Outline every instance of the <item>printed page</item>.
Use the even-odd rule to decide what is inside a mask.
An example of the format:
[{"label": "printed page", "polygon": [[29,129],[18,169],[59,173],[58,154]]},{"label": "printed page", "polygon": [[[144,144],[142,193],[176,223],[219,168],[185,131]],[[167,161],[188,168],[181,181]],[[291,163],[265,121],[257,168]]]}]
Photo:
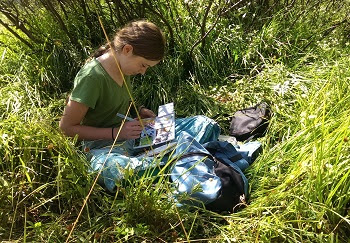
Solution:
[{"label": "printed page", "polygon": [[147,147],[164,143],[175,139],[175,123],[174,104],[170,103],[160,106],[158,110],[158,116],[155,118],[143,119],[142,121],[144,125],[145,129],[141,133],[140,138],[136,139],[134,143],[134,148],[138,148]]}]

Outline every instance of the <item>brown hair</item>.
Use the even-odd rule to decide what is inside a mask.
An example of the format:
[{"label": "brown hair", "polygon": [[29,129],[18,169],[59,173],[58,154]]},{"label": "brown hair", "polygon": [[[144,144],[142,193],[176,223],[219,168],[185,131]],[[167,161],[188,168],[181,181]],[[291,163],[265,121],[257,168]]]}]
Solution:
[{"label": "brown hair", "polygon": [[[150,22],[142,20],[137,21],[133,21],[126,25],[116,33],[113,42],[111,43],[113,48],[117,51],[120,51],[127,43],[133,47],[133,54],[144,58],[148,60],[157,61],[164,59],[165,49],[165,38],[161,30],[154,24]],[[107,52],[110,48],[108,43],[99,48],[93,55],[93,57],[98,57],[102,55]]]}]

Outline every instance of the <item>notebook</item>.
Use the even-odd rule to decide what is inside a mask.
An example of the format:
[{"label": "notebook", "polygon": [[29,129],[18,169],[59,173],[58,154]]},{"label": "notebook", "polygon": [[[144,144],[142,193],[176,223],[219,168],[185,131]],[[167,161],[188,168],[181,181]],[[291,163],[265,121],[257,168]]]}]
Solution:
[{"label": "notebook", "polygon": [[154,118],[149,118],[140,120],[143,122],[144,128],[141,133],[140,137],[134,140],[134,148],[143,148],[160,145],[171,141],[175,139],[175,122],[174,103],[169,103],[158,107],[158,116]]}]

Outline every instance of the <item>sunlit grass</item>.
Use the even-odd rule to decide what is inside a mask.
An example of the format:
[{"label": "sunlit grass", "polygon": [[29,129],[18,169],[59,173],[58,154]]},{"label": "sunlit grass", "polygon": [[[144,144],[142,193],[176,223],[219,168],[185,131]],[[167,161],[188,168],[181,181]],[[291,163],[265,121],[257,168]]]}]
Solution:
[{"label": "sunlit grass", "polygon": [[[154,176],[151,170],[141,175],[129,170],[126,181],[119,183],[118,195],[109,195],[97,184],[93,190],[71,237],[70,241],[121,242],[128,241],[142,242],[202,241],[223,242],[349,242],[350,138],[350,65],[348,45],[341,29],[324,38],[317,35],[310,37],[309,29],[312,24],[317,26],[312,32],[322,34],[324,19],[317,24],[315,16],[303,11],[293,28],[287,29],[298,11],[285,17],[281,13],[260,28],[243,29],[243,21],[212,36],[212,44],[209,49],[196,49],[192,70],[184,70],[184,53],[174,53],[143,77],[134,78],[135,95],[140,103],[154,109],[162,103],[174,101],[178,117],[203,114],[216,119],[227,134],[229,117],[235,110],[253,105],[263,100],[271,105],[273,114],[267,135],[261,141],[265,150],[247,171],[250,187],[249,206],[233,215],[219,215],[200,209],[182,207],[178,208],[172,196],[172,185],[165,170]],[[6,241],[65,242],[95,177],[89,171],[89,165],[74,139],[66,138],[58,131],[58,120],[64,107],[65,93],[71,85],[77,68],[85,60],[72,52],[74,48],[65,50],[60,42],[49,52],[47,47],[41,49],[40,54],[28,53],[16,42],[7,35],[0,39],[14,41],[13,48],[0,47],[0,171],[0,239]],[[304,50],[300,47],[312,43]],[[187,47],[177,47],[184,52]],[[339,10],[339,18],[344,14]]]}]

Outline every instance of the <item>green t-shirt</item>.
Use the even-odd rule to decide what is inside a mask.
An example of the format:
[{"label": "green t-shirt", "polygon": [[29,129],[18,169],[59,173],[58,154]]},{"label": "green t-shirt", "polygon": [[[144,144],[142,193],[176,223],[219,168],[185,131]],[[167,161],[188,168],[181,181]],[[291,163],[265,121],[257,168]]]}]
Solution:
[{"label": "green t-shirt", "polygon": [[[84,104],[89,107],[89,108],[82,122],[83,125],[98,127],[115,127],[121,125],[122,118],[116,116],[117,113],[126,114],[130,103],[130,98],[124,83],[121,88],[110,76],[102,66],[99,61],[93,59],[80,70],[74,80],[74,87],[70,97],[71,100]],[[130,77],[125,77],[126,83],[130,91],[131,91]]]}]

